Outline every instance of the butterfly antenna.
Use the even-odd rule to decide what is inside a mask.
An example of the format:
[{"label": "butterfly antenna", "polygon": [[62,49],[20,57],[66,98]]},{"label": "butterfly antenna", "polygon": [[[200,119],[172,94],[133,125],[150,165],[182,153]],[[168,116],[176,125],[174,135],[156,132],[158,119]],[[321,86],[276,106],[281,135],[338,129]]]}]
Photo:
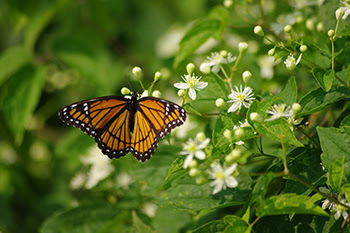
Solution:
[{"label": "butterfly antenna", "polygon": [[126,75],[124,76],[129,86],[131,91],[134,92],[134,90],[129,80]]}]

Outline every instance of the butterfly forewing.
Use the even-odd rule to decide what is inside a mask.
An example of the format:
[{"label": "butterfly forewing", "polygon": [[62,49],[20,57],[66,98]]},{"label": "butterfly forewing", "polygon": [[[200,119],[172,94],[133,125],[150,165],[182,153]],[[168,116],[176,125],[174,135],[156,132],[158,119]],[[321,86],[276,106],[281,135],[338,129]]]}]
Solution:
[{"label": "butterfly forewing", "polygon": [[143,162],[149,159],[157,148],[159,139],[164,137],[174,128],[183,124],[186,119],[186,111],[177,104],[162,99],[151,97],[145,97],[137,100],[137,94],[133,94],[131,99],[127,99],[122,97],[104,97],[83,101],[67,106],[58,113],[64,123],[80,128],[84,132],[91,136],[95,137],[95,140],[102,152],[112,158],[118,158],[130,152],[139,160]]}]

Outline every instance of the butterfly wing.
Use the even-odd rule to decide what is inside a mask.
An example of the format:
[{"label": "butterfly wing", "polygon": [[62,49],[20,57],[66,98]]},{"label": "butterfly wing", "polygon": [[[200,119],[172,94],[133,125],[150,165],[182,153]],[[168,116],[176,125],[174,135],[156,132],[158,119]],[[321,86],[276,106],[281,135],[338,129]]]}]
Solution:
[{"label": "butterfly wing", "polygon": [[165,137],[172,129],[183,124],[186,119],[186,112],[183,108],[176,104],[165,100],[153,97],[147,97],[141,98],[138,102],[138,108],[135,114],[135,121],[134,128],[131,140],[133,152],[134,156],[138,159],[142,161],[148,160],[151,157],[158,145],[158,140]]},{"label": "butterfly wing", "polygon": [[111,96],[109,97],[104,97],[78,102],[64,108],[58,113],[61,120],[67,124],[81,129],[85,133],[96,138],[95,140],[102,152],[112,158],[117,158],[123,156],[128,152],[130,145],[130,132],[129,123],[130,113],[128,110],[128,105],[130,100],[120,97]]}]

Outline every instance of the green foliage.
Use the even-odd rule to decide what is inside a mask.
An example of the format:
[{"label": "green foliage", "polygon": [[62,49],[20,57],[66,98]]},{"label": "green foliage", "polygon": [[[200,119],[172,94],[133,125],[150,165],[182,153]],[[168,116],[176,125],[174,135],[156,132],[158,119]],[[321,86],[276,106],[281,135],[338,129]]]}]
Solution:
[{"label": "green foliage", "polygon": [[[335,11],[341,6],[349,12],[350,8],[337,0],[321,1],[247,1],[157,0],[111,1],[90,0],[84,1],[5,0],[0,3],[0,204],[0,232],[39,232],[43,233],[66,232],[153,232],[193,232],[197,233],[212,232],[350,232],[349,220],[346,216],[350,207],[350,84],[350,29],[349,18],[336,20]],[[64,106],[79,101],[100,96],[119,95],[124,86],[141,93],[147,88],[160,91],[163,98],[182,105],[187,113],[187,121],[162,140],[150,160],[140,164],[130,153],[121,158],[111,160],[101,153],[93,138],[63,124],[56,115]],[[192,78],[177,98],[174,83],[184,82],[185,75]],[[134,66],[142,67],[142,80],[136,80],[131,71]],[[264,30],[264,36],[254,34],[254,28],[257,24]],[[189,61],[195,65],[193,73],[185,69]],[[153,81],[156,70],[162,73],[161,80]],[[245,71],[252,74],[249,81],[241,78]],[[292,26],[290,31],[284,31],[286,25]]]}]

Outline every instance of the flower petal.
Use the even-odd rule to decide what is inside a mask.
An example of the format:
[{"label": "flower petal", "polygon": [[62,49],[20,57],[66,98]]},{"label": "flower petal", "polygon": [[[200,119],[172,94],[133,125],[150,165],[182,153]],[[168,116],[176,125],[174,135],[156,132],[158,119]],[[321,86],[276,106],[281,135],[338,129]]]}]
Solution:
[{"label": "flower petal", "polygon": [[197,99],[196,98],[196,93],[194,89],[193,88],[189,88],[189,97],[193,100]]},{"label": "flower petal", "polygon": [[199,150],[195,152],[195,157],[201,160],[204,160],[206,156],[206,154],[201,150]]},{"label": "flower petal", "polygon": [[194,86],[194,90],[195,89],[198,91],[202,89],[203,89],[208,86],[208,83],[206,82],[199,82]]},{"label": "flower petal", "polygon": [[190,163],[193,159],[193,155],[188,155],[184,161],[183,166],[183,168],[186,168],[184,169],[188,168],[188,167]]},{"label": "flower petal", "polygon": [[188,89],[190,87],[187,83],[179,82],[180,83],[175,83],[174,86],[179,89]]}]

